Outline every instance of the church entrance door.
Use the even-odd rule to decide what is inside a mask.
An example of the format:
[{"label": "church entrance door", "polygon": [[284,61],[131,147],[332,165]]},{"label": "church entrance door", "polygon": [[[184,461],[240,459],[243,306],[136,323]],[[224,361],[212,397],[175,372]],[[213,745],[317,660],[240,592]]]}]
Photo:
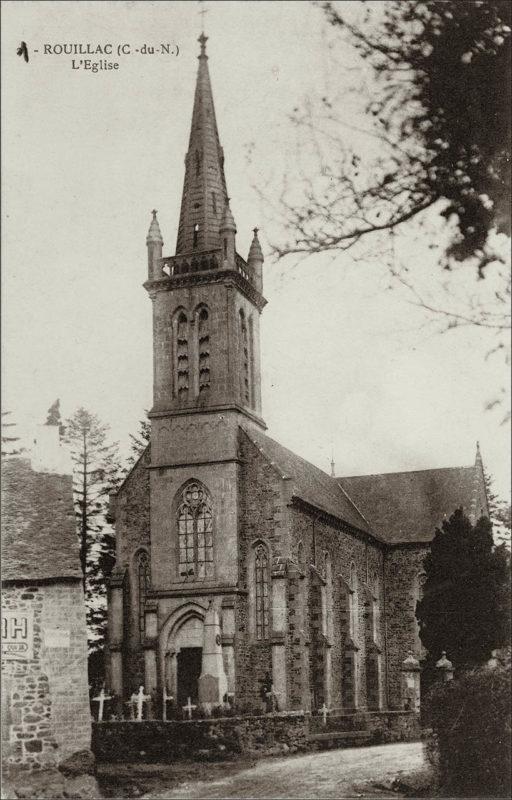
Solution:
[{"label": "church entrance door", "polygon": [[182,707],[187,704],[189,696],[194,704],[198,699],[198,680],[201,672],[202,662],[202,648],[198,647],[185,647],[180,650],[177,656],[177,699],[178,707]]}]

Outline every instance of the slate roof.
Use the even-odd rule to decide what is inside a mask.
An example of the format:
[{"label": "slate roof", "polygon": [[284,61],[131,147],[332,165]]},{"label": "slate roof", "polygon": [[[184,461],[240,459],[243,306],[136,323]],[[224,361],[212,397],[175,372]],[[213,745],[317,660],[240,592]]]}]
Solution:
[{"label": "slate roof", "polygon": [[37,472],[33,470],[28,459],[11,457],[2,462],[2,580],[36,580],[56,578],[81,578],[79,547],[74,515],[71,476]]},{"label": "slate roof", "polygon": [[290,479],[293,485],[292,494],[313,506],[345,522],[358,529],[374,535],[367,520],[360,513],[337,480],[320,469],[297,455],[258,430],[242,428],[248,437],[262,453],[265,458],[275,466],[282,477]]},{"label": "slate roof", "polygon": [[449,517],[461,504],[466,513],[470,513],[477,483],[480,477],[477,465],[468,467],[429,469],[417,471],[336,478],[369,521],[373,529],[390,543],[405,542],[430,542],[444,517]]}]

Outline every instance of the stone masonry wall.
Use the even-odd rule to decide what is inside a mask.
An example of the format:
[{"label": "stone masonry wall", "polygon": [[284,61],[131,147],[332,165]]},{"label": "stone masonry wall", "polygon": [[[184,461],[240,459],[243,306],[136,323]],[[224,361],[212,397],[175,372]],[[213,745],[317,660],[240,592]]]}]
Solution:
[{"label": "stone masonry wall", "polygon": [[401,709],[401,665],[410,650],[415,648],[417,622],[415,616],[416,599],[414,592],[414,586],[417,575],[422,572],[424,558],[429,549],[428,545],[420,547],[412,547],[392,548],[386,555],[386,607],[388,652],[387,657],[389,693],[389,708]]},{"label": "stone masonry wall", "polygon": [[[362,584],[370,580],[374,574],[382,577],[382,549],[377,545],[366,543],[354,535],[336,528],[297,507],[291,509],[293,537],[292,556],[295,561],[298,543],[302,542],[305,560],[308,565],[316,562],[321,573],[324,553],[326,550],[331,558],[333,591],[332,610],[331,674],[331,708],[347,709],[343,689],[343,677],[344,641],[347,633],[343,624],[346,613],[344,594],[341,590],[339,576],[349,583],[351,562],[355,564],[360,588],[358,594],[358,630],[355,643],[359,648],[356,661],[358,673],[359,701],[359,708],[366,708],[365,631],[367,610]],[[304,626],[305,631],[310,630],[311,623],[309,618],[312,612],[311,569],[306,569],[302,580],[305,585],[307,619]],[[384,649],[384,616],[382,612],[378,638]],[[294,654],[290,649],[290,673],[292,675]],[[385,683],[385,668],[381,678]],[[316,553],[313,552],[313,537]],[[296,686],[292,691],[296,694]]]},{"label": "stone masonry wall", "polygon": [[[3,715],[3,755],[8,765],[18,769],[35,770],[58,763],[73,753],[90,748],[91,732],[87,674],[87,640],[85,622],[85,610],[81,582],[74,581],[41,585],[8,585],[3,588],[3,606],[6,610],[19,612],[34,611],[33,659],[26,661],[2,660],[2,705],[6,705]],[[51,646],[56,642],[48,634],[58,628],[62,635],[69,631],[69,646]]]},{"label": "stone masonry wall", "polygon": [[93,750],[99,761],[171,761],[181,757],[190,758],[219,758],[244,753],[295,752],[306,749],[308,725],[304,715],[289,713],[267,716],[230,717],[205,720],[196,720],[176,722],[160,722],[156,721],[95,723],[93,727]]},{"label": "stone masonry wall", "polygon": [[[239,588],[250,590],[248,568],[253,543],[261,539],[268,545],[271,562],[287,557],[289,548],[289,535],[287,521],[287,509],[283,499],[283,481],[275,469],[262,455],[242,431],[239,442],[239,451],[241,460],[239,486],[240,519],[239,532]],[[266,672],[272,673],[271,641],[257,642],[252,632],[252,622],[249,618],[249,602],[247,596],[242,595],[237,598],[236,615],[236,650],[237,702],[259,705],[261,701],[259,691]],[[270,618],[270,629],[274,628]]]}]

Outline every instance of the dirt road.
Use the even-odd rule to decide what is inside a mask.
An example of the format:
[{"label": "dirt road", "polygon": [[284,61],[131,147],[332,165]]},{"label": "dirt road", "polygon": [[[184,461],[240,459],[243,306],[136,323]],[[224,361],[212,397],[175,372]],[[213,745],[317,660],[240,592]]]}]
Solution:
[{"label": "dirt road", "polygon": [[[422,743],[400,743],[361,748],[333,750],[300,756],[264,760],[249,769],[244,769],[235,774],[207,781],[185,782],[169,790],[143,795],[148,800],[192,800],[220,798],[308,798],[322,800],[326,798],[380,798],[401,796],[385,788],[396,776],[424,767]],[[380,790],[374,783],[383,784]]]}]

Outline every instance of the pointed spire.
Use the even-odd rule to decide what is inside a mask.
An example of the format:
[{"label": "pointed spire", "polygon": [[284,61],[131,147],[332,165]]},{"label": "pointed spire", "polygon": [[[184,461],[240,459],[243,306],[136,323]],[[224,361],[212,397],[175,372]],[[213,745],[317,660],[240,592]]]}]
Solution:
[{"label": "pointed spire", "polygon": [[334,451],[332,451],[331,460],[331,477],[335,478],[335,466],[334,455]]},{"label": "pointed spire", "polygon": [[221,242],[219,229],[227,198],[227,192],[224,171],[224,157],[219,138],[209,73],[206,46],[207,37],[202,33],[198,40],[201,46],[188,150],[185,160],[185,174],[176,249],[176,254],[196,251],[200,252],[221,248]]},{"label": "pointed spire", "polygon": [[263,263],[264,259],[259,240],[257,235],[259,230],[256,226],[253,230],[254,235],[251,244],[248,256],[248,264],[251,264],[253,262],[259,262]]},{"label": "pointed spire", "polygon": [[237,230],[233,215],[232,214],[230,206],[230,199],[231,198],[227,197],[222,222],[219,228],[220,232],[228,231],[232,231],[236,233]]},{"label": "pointed spire", "polygon": [[146,239],[147,244],[158,242],[163,244],[163,240],[159,226],[157,218],[157,211],[153,209],[152,214],[152,220],[148,232]]}]

